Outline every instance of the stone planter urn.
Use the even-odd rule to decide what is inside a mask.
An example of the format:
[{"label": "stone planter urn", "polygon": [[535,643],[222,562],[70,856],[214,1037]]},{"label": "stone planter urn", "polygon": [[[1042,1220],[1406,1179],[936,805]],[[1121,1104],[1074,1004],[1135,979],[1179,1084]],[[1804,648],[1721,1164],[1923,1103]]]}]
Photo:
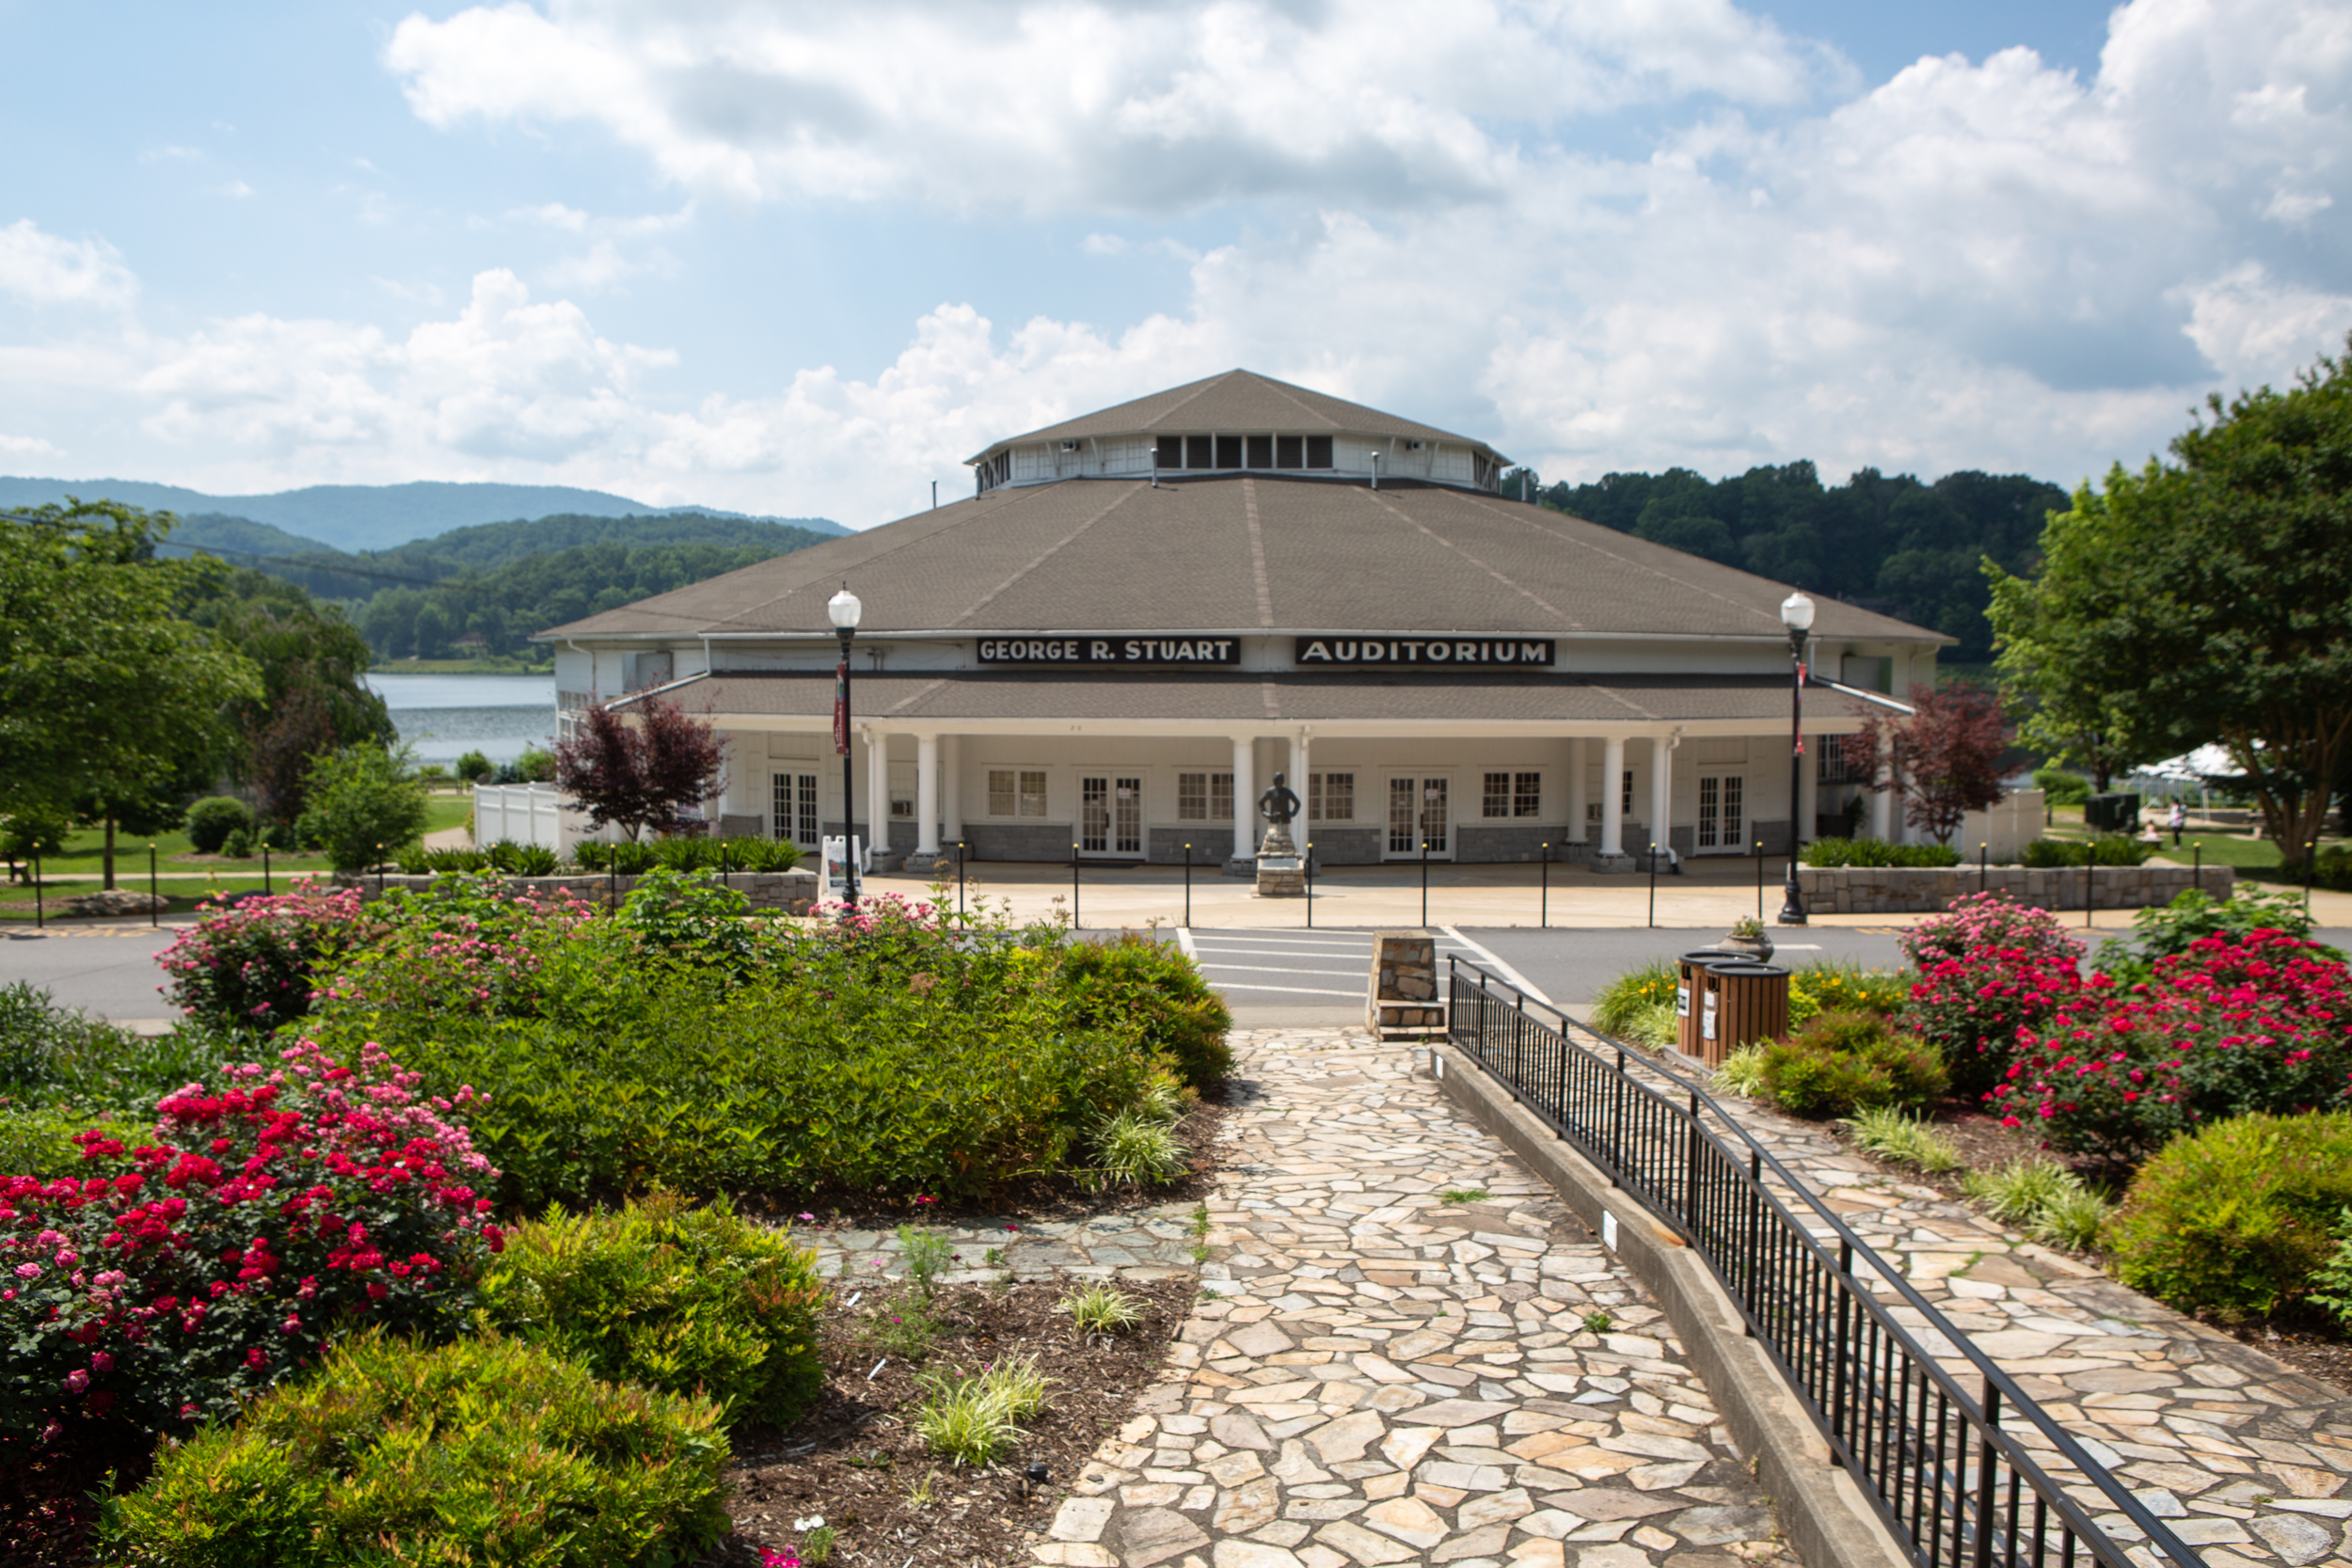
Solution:
[{"label": "stone planter urn", "polygon": [[1730,933],[1717,942],[1717,947],[1724,951],[1748,954],[1757,962],[1770,962],[1774,951],[1774,946],[1768,932],[1756,923],[1750,921],[1736,925]]}]

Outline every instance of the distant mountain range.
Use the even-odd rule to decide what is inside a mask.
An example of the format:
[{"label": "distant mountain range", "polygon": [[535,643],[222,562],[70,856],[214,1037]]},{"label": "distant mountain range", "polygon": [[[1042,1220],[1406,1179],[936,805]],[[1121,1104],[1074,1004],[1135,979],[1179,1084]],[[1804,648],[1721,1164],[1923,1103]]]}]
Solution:
[{"label": "distant mountain range", "polygon": [[431,482],[384,485],[319,485],[263,495],[214,495],[170,484],[108,479],[69,480],[0,476],[0,508],[63,502],[70,495],[85,500],[110,499],[149,510],[169,510],[190,519],[202,514],[214,527],[240,521],[264,531],[243,533],[249,543],[232,544],[224,532],[208,541],[196,541],[183,528],[181,538],[265,555],[307,555],[323,547],[335,551],[375,551],[482,525],[564,515],[579,519],[661,516],[674,514],[780,523],[819,534],[843,535],[851,531],[826,518],[765,517],[697,506],[657,507],[618,495],[571,486]]}]

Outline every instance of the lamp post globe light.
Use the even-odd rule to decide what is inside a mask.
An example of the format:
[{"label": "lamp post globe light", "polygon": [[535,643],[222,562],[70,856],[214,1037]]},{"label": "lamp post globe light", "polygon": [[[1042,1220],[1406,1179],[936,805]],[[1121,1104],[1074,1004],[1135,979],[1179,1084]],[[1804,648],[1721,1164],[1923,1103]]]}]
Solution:
[{"label": "lamp post globe light", "polygon": [[1800,811],[1804,757],[1802,724],[1805,642],[1817,610],[1814,602],[1800,590],[1792,592],[1780,607],[1780,617],[1788,634],[1792,670],[1792,715],[1790,766],[1790,841],[1783,907],[1776,923],[1786,926],[1805,926],[1808,922],[1799,885]]},{"label": "lamp post globe light", "polygon": [[844,845],[844,902],[853,910],[859,895],[859,870],[856,846],[850,724],[851,647],[863,610],[862,601],[848,589],[846,581],[827,604],[827,613],[839,637],[841,650],[835,720],[835,743],[842,759],[845,817]]}]

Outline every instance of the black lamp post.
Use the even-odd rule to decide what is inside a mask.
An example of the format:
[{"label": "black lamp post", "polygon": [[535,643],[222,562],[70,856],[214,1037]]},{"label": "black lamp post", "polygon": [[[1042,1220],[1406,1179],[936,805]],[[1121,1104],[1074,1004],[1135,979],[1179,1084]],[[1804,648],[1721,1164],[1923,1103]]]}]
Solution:
[{"label": "black lamp post", "polygon": [[862,601],[847,589],[846,580],[841,589],[827,604],[828,614],[838,634],[841,651],[836,740],[843,767],[845,825],[844,843],[844,902],[853,910],[858,903],[859,871],[856,848],[854,796],[852,786],[852,758],[850,692],[852,641],[862,615]]},{"label": "black lamp post", "polygon": [[1791,837],[1783,907],[1776,923],[1786,926],[1804,926],[1809,923],[1799,885],[1800,817],[1804,756],[1802,727],[1804,651],[1808,632],[1815,616],[1815,603],[1800,590],[1794,592],[1780,605],[1780,616],[1788,634],[1792,671],[1792,704],[1789,806]]}]

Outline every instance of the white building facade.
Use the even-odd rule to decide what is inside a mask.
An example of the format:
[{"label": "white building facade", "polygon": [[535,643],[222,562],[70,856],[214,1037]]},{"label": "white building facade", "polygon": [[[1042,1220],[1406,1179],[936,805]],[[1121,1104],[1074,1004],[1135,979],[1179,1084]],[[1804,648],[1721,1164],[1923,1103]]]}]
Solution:
[{"label": "white building facade", "polygon": [[[1101,860],[1246,867],[1263,830],[1253,803],[1279,772],[1306,802],[1298,828],[1320,864],[1552,859],[1629,870],[1658,843],[1684,858],[1788,852],[1789,836],[1844,831],[1849,801],[1863,800],[1859,832],[1899,837],[1891,798],[1846,783],[1834,739],[1933,678],[1937,634],[1831,600],[1820,603],[1807,647],[1800,784],[1790,799],[1793,673],[1778,584],[1496,494],[1504,460],[1485,444],[1238,371],[996,444],[975,457],[976,497],[552,630],[561,712],[657,693],[718,724],[729,752],[721,826],[810,844],[848,821],[890,855],[927,864],[961,843],[972,860]],[[846,810],[833,721],[839,646],[823,605],[845,583],[864,601],[850,683],[853,809]]]}]

